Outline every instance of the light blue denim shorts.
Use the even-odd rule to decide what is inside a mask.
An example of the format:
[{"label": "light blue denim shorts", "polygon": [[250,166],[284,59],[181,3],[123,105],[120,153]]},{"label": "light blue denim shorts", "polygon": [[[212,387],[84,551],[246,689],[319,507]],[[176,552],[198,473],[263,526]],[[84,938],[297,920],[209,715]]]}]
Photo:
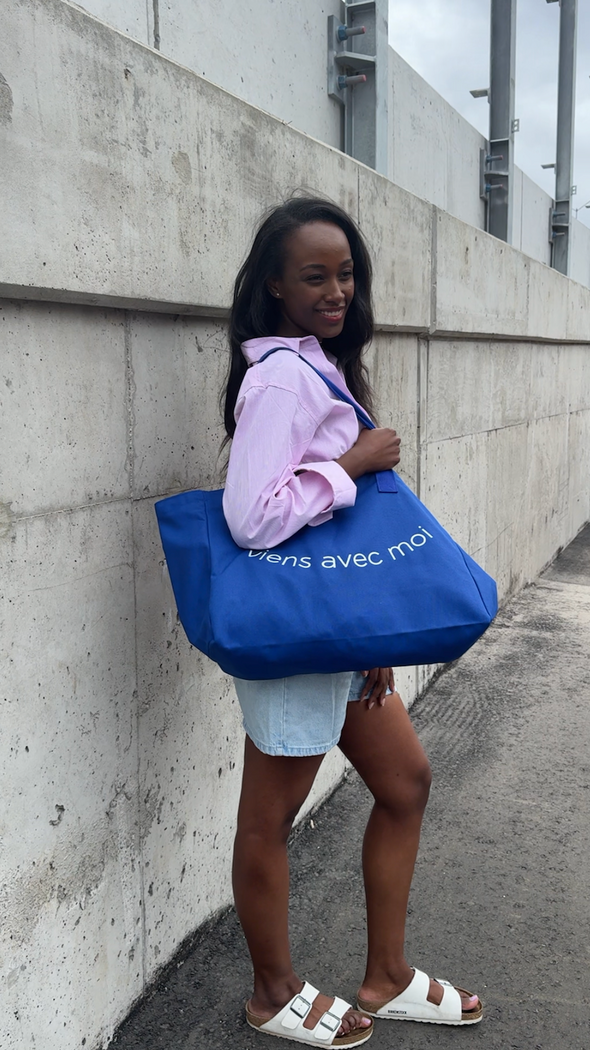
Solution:
[{"label": "light blue denim shorts", "polygon": [[359,700],[366,678],[359,672],[341,672],[343,673],[302,675],[272,680],[245,680],[233,678],[242,713],[244,729],[257,748],[263,753],[274,756],[305,756],[325,753],[337,744],[344,724],[348,702]]}]

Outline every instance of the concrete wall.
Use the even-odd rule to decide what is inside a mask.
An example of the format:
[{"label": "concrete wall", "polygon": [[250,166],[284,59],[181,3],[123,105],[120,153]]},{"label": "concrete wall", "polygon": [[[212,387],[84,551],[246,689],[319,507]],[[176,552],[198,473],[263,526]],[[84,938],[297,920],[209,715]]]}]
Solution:
[{"label": "concrete wall", "polygon": [[[246,10],[240,0],[195,5],[188,0],[132,0],[122,5],[112,0],[88,0],[81,6],[109,24],[147,44],[160,48],[162,53],[245,100],[327,144],[340,149],[342,143],[341,110],[339,104],[328,97],[326,86],[326,31],[328,14],[341,16],[341,0],[258,0]],[[487,140],[392,49],[388,49],[389,98],[381,117],[388,130],[388,158],[383,170],[395,183],[478,228],[485,229],[485,205],[479,194],[479,152]],[[550,266],[549,211],[553,199],[516,167],[514,171],[514,195],[513,246]],[[573,231],[571,277],[590,287],[590,235]]]},{"label": "concrete wall", "polygon": [[483,228],[485,224],[485,205],[479,194],[479,150],[485,146],[485,138],[448,103],[396,52],[390,49],[390,68],[392,136],[390,142],[390,177],[395,183],[477,227]]},{"label": "concrete wall", "polygon": [[549,214],[553,203],[552,198],[515,166],[514,175],[514,195],[513,244],[526,254],[547,264],[551,265],[551,245],[549,239]]},{"label": "concrete wall", "polygon": [[[486,146],[486,139],[474,128],[395,52],[390,48],[390,119],[392,131],[390,142],[389,176],[394,182],[466,222],[481,229],[485,228],[485,205],[479,194],[479,151]],[[549,239],[549,212],[553,202],[551,197],[519,169],[514,167],[514,185],[513,246],[547,265],[551,264],[551,247]],[[572,225],[572,248],[570,276],[590,288],[590,229],[575,220]]]},{"label": "concrete wall", "polygon": [[[113,0],[86,0],[83,8],[144,43],[159,47],[162,53],[240,97],[328,144],[339,148],[341,144],[341,106],[328,97],[326,84],[327,20],[329,15],[341,16],[341,0],[260,0],[247,6],[240,0],[207,1],[196,4],[190,0],[134,0],[121,4]],[[154,9],[158,14],[154,25]]]},{"label": "concrete wall", "polygon": [[[177,623],[152,509],[155,497],[184,487],[216,485],[221,427],[215,403],[226,360],[224,324],[232,281],[261,210],[298,184],[329,194],[357,216],[375,255],[377,336],[370,357],[381,415],[403,434],[404,475],[468,549],[497,577],[502,597],[532,578],[590,516],[588,487],[590,438],[589,291],[255,108],[60,0],[15,0],[5,15],[0,65],[11,101],[0,125],[4,218],[0,247],[1,431],[0,526],[3,731],[0,878],[3,888],[0,1013],[2,1049],[75,1050],[106,1044],[113,1030],[184,937],[229,899],[229,854],[239,781],[242,738],[232,686],[216,667],[189,647]],[[409,704],[430,670],[408,668],[396,677]],[[336,753],[325,763],[314,800],[332,786],[344,767]]]},{"label": "concrete wall", "polygon": [[590,228],[578,220],[572,221],[570,266],[572,278],[587,287],[590,287]]}]

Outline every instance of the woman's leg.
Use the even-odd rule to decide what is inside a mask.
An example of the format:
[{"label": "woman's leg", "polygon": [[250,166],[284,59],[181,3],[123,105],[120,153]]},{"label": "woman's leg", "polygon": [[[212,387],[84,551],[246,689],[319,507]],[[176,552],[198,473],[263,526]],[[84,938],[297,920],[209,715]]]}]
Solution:
[{"label": "woman's leg", "polygon": [[[431,776],[427,759],[399,695],[395,693],[386,699],[384,706],[376,706],[369,710],[364,702],[350,702],[339,746],[357,770],[374,797],[375,802],[366,830],[363,847],[363,867],[367,907],[368,945],[367,969],[359,994],[364,999],[375,1002],[391,999],[407,987],[414,974],[404,955],[405,925],[409,893],[419,842],[422,819],[429,793]],[[432,981],[428,999],[439,1004],[443,993],[442,986]],[[477,1007],[477,997],[463,999],[463,1011]]]},{"label": "woman's leg", "polygon": [[[301,990],[303,983],[293,970],[289,947],[288,926],[289,873],[287,853],[287,841],[293,821],[311,788],[324,755],[296,757],[269,756],[259,751],[247,736],[246,740],[243,779],[234,852],[233,883],[236,907],[248,945],[254,969],[254,992],[249,1004],[250,1011],[259,1017],[271,1018]],[[305,1027],[312,1029],[334,1000],[320,994],[304,1023]],[[350,1011],[343,1020],[341,1035],[361,1026],[362,1014]]]}]

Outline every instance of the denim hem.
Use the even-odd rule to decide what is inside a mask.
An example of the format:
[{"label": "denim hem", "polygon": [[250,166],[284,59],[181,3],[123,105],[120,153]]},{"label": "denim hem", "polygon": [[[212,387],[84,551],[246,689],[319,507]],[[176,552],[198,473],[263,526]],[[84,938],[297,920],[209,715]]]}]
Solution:
[{"label": "denim hem", "polygon": [[245,732],[257,749],[263,753],[272,757],[304,757],[328,753],[338,743],[339,737],[330,742],[325,745],[320,745],[313,747],[294,747],[286,745],[269,746],[257,741],[254,737],[248,730],[244,725]]}]

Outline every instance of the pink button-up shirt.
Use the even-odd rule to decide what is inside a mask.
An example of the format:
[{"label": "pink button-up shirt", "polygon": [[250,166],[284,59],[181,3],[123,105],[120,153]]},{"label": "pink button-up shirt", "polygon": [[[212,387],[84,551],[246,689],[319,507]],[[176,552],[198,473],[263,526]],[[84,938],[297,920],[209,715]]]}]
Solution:
[{"label": "pink button-up shirt", "polygon": [[[242,350],[250,366],[240,388],[235,410],[236,429],[231,448],[223,505],[226,520],[235,542],[244,548],[261,549],[273,547],[294,534],[305,525],[318,525],[330,519],[334,510],[355,505],[356,486],[344,469],[335,461],[352,447],[358,437],[359,425],[354,409],[336,398],[323,381],[295,354],[300,353],[345,392],[349,393],[334,357],[326,355],[314,336],[301,338],[261,337],[243,343]],[[259,358],[268,350],[281,345],[296,353],[278,352],[258,365]]]}]

